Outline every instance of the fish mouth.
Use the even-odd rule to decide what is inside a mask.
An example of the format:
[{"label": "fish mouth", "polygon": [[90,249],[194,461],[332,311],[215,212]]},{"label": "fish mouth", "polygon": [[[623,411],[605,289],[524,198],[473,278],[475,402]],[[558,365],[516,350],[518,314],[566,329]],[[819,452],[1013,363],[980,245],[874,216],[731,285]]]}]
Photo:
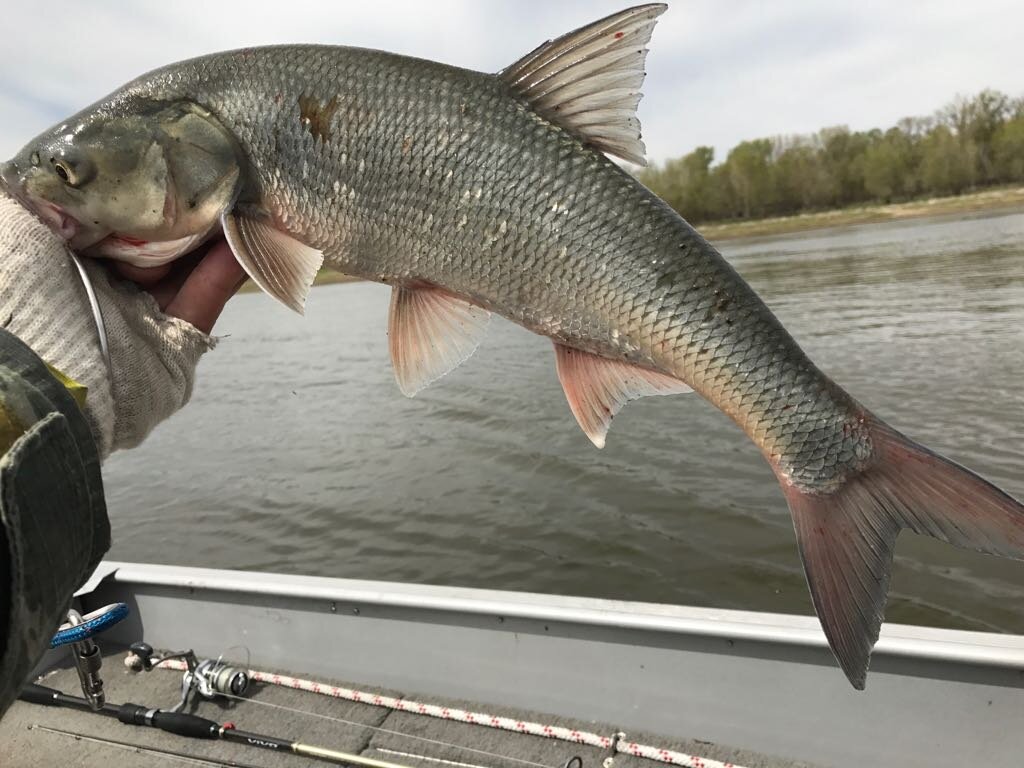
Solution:
[{"label": "fish mouth", "polygon": [[20,186],[19,181],[18,169],[13,162],[5,162],[0,167],[0,189],[7,190],[11,195],[16,195],[16,189]]},{"label": "fish mouth", "polygon": [[32,206],[38,217],[45,223],[59,236],[66,241],[71,242],[82,228],[79,221],[60,206],[46,201],[41,201]]},{"label": "fish mouth", "polygon": [[0,165],[0,192],[5,192],[25,206],[34,209],[30,202],[26,200],[26,196],[21,178],[16,165],[12,162],[7,162]]},{"label": "fish mouth", "polygon": [[70,242],[79,232],[81,228],[80,222],[65,209],[57,204],[37,198],[28,193],[21,179],[16,166],[12,163],[5,163],[0,168],[0,187],[6,191],[26,208],[31,211],[44,223],[63,239]]}]

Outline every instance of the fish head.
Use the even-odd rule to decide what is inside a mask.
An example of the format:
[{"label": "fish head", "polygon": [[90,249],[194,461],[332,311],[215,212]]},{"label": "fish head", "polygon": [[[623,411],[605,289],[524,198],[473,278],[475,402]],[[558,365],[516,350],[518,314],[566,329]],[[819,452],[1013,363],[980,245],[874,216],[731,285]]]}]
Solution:
[{"label": "fish head", "polygon": [[86,220],[82,203],[85,198],[84,189],[95,177],[95,165],[87,155],[79,152],[61,137],[43,135],[31,142],[11,160],[0,167],[0,178],[11,193],[32,210],[60,236],[67,241],[85,247],[105,236],[101,227]]},{"label": "fish head", "polygon": [[164,103],[143,102],[89,110],[39,135],[0,169],[0,177],[7,188],[75,249],[116,258],[124,249],[104,249],[107,242],[156,243],[186,239],[208,233],[235,200],[240,172],[239,155],[234,137],[208,111],[190,102]]}]

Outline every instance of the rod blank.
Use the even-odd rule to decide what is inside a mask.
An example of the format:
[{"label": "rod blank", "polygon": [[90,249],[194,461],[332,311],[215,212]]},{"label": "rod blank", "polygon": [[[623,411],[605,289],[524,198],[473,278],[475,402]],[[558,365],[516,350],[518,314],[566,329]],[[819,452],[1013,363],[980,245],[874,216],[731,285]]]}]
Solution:
[{"label": "rod blank", "polygon": [[178,736],[208,740],[223,740],[269,750],[285,751],[337,764],[363,766],[367,768],[407,768],[401,765],[337,751],[284,738],[250,732],[219,724],[215,721],[190,714],[153,709],[130,703],[119,705],[106,703],[100,711],[93,710],[88,700],[33,683],[25,687],[19,696],[21,700],[40,705],[73,708],[117,718],[121,722],[127,725],[156,728]]}]

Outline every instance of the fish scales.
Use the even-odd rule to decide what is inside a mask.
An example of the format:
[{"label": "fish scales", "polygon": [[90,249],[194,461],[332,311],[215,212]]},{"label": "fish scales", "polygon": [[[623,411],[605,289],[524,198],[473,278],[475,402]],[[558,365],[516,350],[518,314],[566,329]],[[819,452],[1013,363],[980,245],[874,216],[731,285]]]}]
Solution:
[{"label": "fish scales", "polygon": [[[871,440],[859,424],[861,409],[810,362],[777,319],[721,255],[679,216],[620,167],[532,111],[495,76],[374,51],[333,47],[292,46],[215,55],[157,72],[130,85],[123,97],[169,100],[186,96],[205,106],[232,130],[250,161],[260,193],[273,214],[296,235],[323,252],[328,263],[348,274],[388,283],[420,282],[438,285],[540,333],[580,349],[650,367],[684,380],[732,417],[793,482],[812,488],[827,488],[858,467],[840,457],[868,457]],[[314,135],[302,114],[301,102],[338,103],[325,136]]]},{"label": "fish scales", "polygon": [[636,112],[648,39],[664,6],[650,5],[625,10],[544,44],[495,76],[361,48],[286,46],[226,52],[172,65],[142,77],[40,136],[0,169],[0,178],[76,249],[141,266],[165,265],[222,230],[240,264],[264,291],[298,312],[323,260],[345,273],[393,285],[389,346],[399,387],[410,397],[472,355],[492,311],[554,340],[556,368],[571,409],[587,436],[600,448],[614,414],[633,398],[695,389],[733,419],[761,449],[778,477],[789,506],[811,596],[828,642],[852,685],[863,689],[872,647],[879,636],[896,538],[902,528],[991,554],[1024,559],[1024,507],[990,483],[902,435],[864,408],[811,362],[767,307],[715,249],[670,208],[602,153],[642,162],[644,152]]}]

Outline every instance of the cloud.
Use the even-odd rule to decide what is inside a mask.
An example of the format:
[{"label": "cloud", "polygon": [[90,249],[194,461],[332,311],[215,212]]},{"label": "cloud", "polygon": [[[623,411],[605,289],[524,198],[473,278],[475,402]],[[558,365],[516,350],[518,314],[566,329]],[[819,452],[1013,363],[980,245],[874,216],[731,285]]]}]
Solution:
[{"label": "cloud", "polygon": [[[1024,93],[1018,73],[1024,70],[1024,47],[1019,42],[1019,30],[1024,27],[1024,6],[1014,0],[979,0],[975,2],[891,2],[823,3],[812,0],[738,1],[692,0],[672,3],[654,34],[640,115],[650,156],[657,160],[681,154],[700,144],[715,146],[719,158],[740,139],[813,131],[826,125],[847,124],[855,128],[891,125],[902,116],[930,113],[957,94],[992,86],[1018,96]],[[52,0],[47,3],[9,4],[0,14],[4,27],[20,33],[5,35],[0,54],[0,157],[9,157],[32,136],[145,71],[170,62],[216,50],[288,42],[341,44],[384,49],[486,71],[500,69],[539,43],[624,6],[624,2],[474,2],[470,0],[380,0],[370,3],[327,3],[299,0],[264,2],[218,2],[191,0],[156,5],[118,0],[93,3]]]}]

